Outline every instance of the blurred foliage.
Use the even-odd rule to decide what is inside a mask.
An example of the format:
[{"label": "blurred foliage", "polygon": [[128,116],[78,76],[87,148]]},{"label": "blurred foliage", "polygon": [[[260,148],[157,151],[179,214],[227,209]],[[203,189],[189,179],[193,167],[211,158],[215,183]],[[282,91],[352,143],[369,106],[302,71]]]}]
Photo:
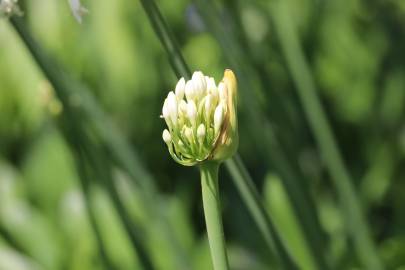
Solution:
[{"label": "blurred foliage", "polygon": [[[142,191],[119,169],[113,168],[113,179],[118,183],[120,194],[131,218],[143,227],[143,241],[156,269],[212,269],[205,232],[197,171],[176,165],[171,159],[161,138],[164,123],[159,117],[164,97],[174,87],[176,80],[166,56],[138,1],[82,1],[90,11],[81,25],[74,20],[65,1],[37,0],[24,2],[24,15],[34,36],[52,57],[58,60],[71,77],[85,84],[117,127],[130,141],[158,186],[159,205],[172,231],[163,230],[161,220],[151,216],[138,195]],[[351,174],[379,252],[387,269],[405,269],[405,136],[405,69],[404,60],[405,3],[397,0],[343,1],[288,0],[292,24],[296,25],[321,98],[345,161]],[[0,23],[0,270],[39,269],[103,269],[97,236],[92,227],[76,167],[77,157],[62,133],[59,122],[65,109],[57,99],[52,88],[9,23],[4,18]],[[252,89],[244,89],[258,98],[270,123],[281,137],[290,154],[288,158],[298,165],[303,183],[309,190],[327,237],[327,256],[335,269],[362,269],[353,251],[353,243],[348,239],[336,193],[302,111],[271,20],[271,10],[263,9],[260,1],[208,1],[220,7],[221,23],[235,34],[244,71],[254,70],[253,75],[248,72]],[[308,252],[303,233],[277,173],[261,156],[260,142],[252,138],[251,133],[261,133],[251,129],[245,101],[241,100],[240,137],[240,153],[263,197],[268,211],[289,251],[302,269],[315,269],[313,259]],[[165,1],[157,1],[192,70],[200,70],[219,79],[230,61],[221,42],[205,23],[205,18],[192,1],[179,0]],[[224,222],[232,269],[269,269],[275,262],[264,250],[263,241],[230,181],[228,174],[221,170],[220,183],[224,208]],[[107,257],[116,269],[140,269],[140,259],[135,254],[110,195],[100,183],[91,189],[91,202]]]}]

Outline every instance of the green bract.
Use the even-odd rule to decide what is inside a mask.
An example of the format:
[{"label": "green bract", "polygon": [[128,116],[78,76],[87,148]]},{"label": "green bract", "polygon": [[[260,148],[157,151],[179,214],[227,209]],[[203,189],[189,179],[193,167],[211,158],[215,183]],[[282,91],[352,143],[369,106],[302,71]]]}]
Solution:
[{"label": "green bract", "polygon": [[220,162],[228,158],[234,154],[238,145],[237,114],[236,106],[237,102],[237,86],[235,74],[230,70],[225,70],[224,77],[217,87],[214,78],[206,76],[200,71],[194,72],[191,80],[186,81],[182,77],[178,82],[174,92],[170,91],[164,102],[162,112],[162,116],[165,120],[168,128],[164,130],[162,136],[164,141],[167,145],[170,153],[174,160],[182,165],[191,166],[207,160],[212,160]]}]

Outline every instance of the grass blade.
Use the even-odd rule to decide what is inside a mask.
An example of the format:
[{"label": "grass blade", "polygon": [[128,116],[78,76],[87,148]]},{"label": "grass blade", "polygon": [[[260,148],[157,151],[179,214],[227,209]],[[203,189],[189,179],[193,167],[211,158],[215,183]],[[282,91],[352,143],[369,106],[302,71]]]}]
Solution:
[{"label": "grass blade", "polygon": [[[255,71],[248,67],[255,66],[246,58],[246,50],[243,50],[232,30],[232,21],[225,21],[221,19],[220,13],[216,6],[214,1],[208,1],[196,0],[196,3],[202,15],[207,26],[219,42],[223,49],[223,52],[231,66],[235,69],[240,76],[241,93],[244,97],[243,99],[246,103],[246,110],[250,119],[249,123],[254,127],[253,130],[263,130],[262,133],[253,132],[256,141],[261,142],[259,148],[264,148],[263,155],[265,159],[270,161],[280,175],[296,213],[299,218],[302,227],[305,232],[307,244],[310,248],[313,259],[317,264],[319,269],[329,269],[325,253],[325,234],[320,224],[314,203],[306,187],[301,182],[305,179],[299,171],[299,167],[287,157],[294,157],[298,153],[289,151],[283,147],[285,141],[284,137],[288,137],[291,131],[295,129],[293,125],[284,120],[284,118],[272,113],[273,120],[278,126],[283,128],[284,132],[282,133],[274,131],[269,122],[264,116],[266,109],[259,101],[264,92],[260,89],[250,90],[256,88],[251,78],[256,76]],[[279,99],[275,103],[280,103],[286,106],[284,98],[275,96]],[[286,108],[282,106],[276,109],[284,112],[282,114],[287,115]],[[234,19],[233,16],[224,16],[230,20]],[[252,98],[252,94],[256,92],[256,98]],[[291,140],[285,142],[291,145]],[[224,25],[227,23],[231,25]]]},{"label": "grass blade", "polygon": [[[82,121],[77,119],[81,119],[81,114],[71,105],[69,97],[68,85],[62,72],[58,69],[56,64],[52,62],[44,53],[40,47],[31,36],[24,23],[21,18],[11,18],[12,24],[30,51],[36,61],[54,87],[58,95],[64,106],[65,113],[62,114],[62,125],[64,125],[64,133],[70,143],[72,148],[82,152],[91,163],[92,172],[95,179],[104,178],[109,175],[104,174],[100,175],[100,168],[105,168],[105,166],[97,166],[96,162],[102,155],[95,155],[91,156],[92,150],[97,148],[87,137],[84,133],[85,125],[81,125]],[[129,218],[118,198],[118,194],[113,193],[114,190],[108,189],[112,198],[119,215],[129,236],[132,245],[145,269],[147,270],[154,269],[142,242],[138,239],[139,233],[133,232],[137,230],[135,224],[131,223]],[[87,196],[88,185],[87,181],[82,183],[84,192]],[[79,173],[85,176],[86,174],[82,166],[78,166]],[[93,227],[97,235],[97,226],[93,226]],[[86,177],[81,177],[82,181],[86,181]],[[101,254],[106,254],[102,250]],[[93,225],[96,223],[92,222]],[[111,179],[106,179],[111,181]]]},{"label": "grass blade", "polygon": [[311,128],[317,142],[340,198],[342,208],[349,233],[354,241],[355,247],[361,261],[367,269],[379,270],[383,268],[372,239],[363,213],[351,179],[340,154],[331,129],[327,120],[326,116],[316,92],[315,84],[313,80],[307,63],[296,33],[291,22],[288,7],[288,3],[284,1],[278,1],[272,10],[277,33],[289,68],[296,85],[296,89],[298,93]]},{"label": "grass blade", "polygon": [[283,244],[279,236],[276,231],[274,226],[264,207],[259,194],[250,176],[246,170],[239,155],[236,156],[236,157],[225,162],[225,164],[233,179],[239,191],[258,227],[266,243],[280,259],[280,263],[284,269],[298,269],[298,268],[287,252],[283,247]]}]

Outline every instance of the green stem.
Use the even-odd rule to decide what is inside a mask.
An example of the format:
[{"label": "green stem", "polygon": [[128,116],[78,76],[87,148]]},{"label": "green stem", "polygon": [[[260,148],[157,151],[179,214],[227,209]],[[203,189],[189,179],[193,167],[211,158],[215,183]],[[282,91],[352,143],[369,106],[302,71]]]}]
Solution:
[{"label": "green stem", "polygon": [[221,214],[218,181],[218,175],[219,163],[213,162],[205,162],[200,167],[202,191],[203,204],[207,230],[212,260],[213,262],[214,270],[228,270],[229,266],[226,252],[224,235]]}]

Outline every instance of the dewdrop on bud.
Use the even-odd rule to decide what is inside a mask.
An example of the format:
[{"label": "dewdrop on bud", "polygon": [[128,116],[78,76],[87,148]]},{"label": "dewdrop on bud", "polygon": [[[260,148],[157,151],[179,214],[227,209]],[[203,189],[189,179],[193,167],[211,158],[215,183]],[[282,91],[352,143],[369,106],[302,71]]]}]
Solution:
[{"label": "dewdrop on bud", "polygon": [[231,70],[226,70],[222,81],[217,85],[215,81],[212,77],[206,76],[200,71],[194,72],[192,78],[187,81],[183,78],[178,81],[174,91],[169,92],[167,97],[164,102],[162,110],[162,115],[166,122],[169,128],[164,131],[162,136],[168,147],[170,154],[175,161],[183,165],[190,166],[198,164],[207,161],[221,162],[235,154],[238,144],[237,115],[236,107],[237,99],[237,91],[236,78],[234,74]]},{"label": "dewdrop on bud", "polygon": [[162,137],[164,142],[167,144],[171,143],[171,139],[172,140],[170,132],[166,129],[163,132]]}]

